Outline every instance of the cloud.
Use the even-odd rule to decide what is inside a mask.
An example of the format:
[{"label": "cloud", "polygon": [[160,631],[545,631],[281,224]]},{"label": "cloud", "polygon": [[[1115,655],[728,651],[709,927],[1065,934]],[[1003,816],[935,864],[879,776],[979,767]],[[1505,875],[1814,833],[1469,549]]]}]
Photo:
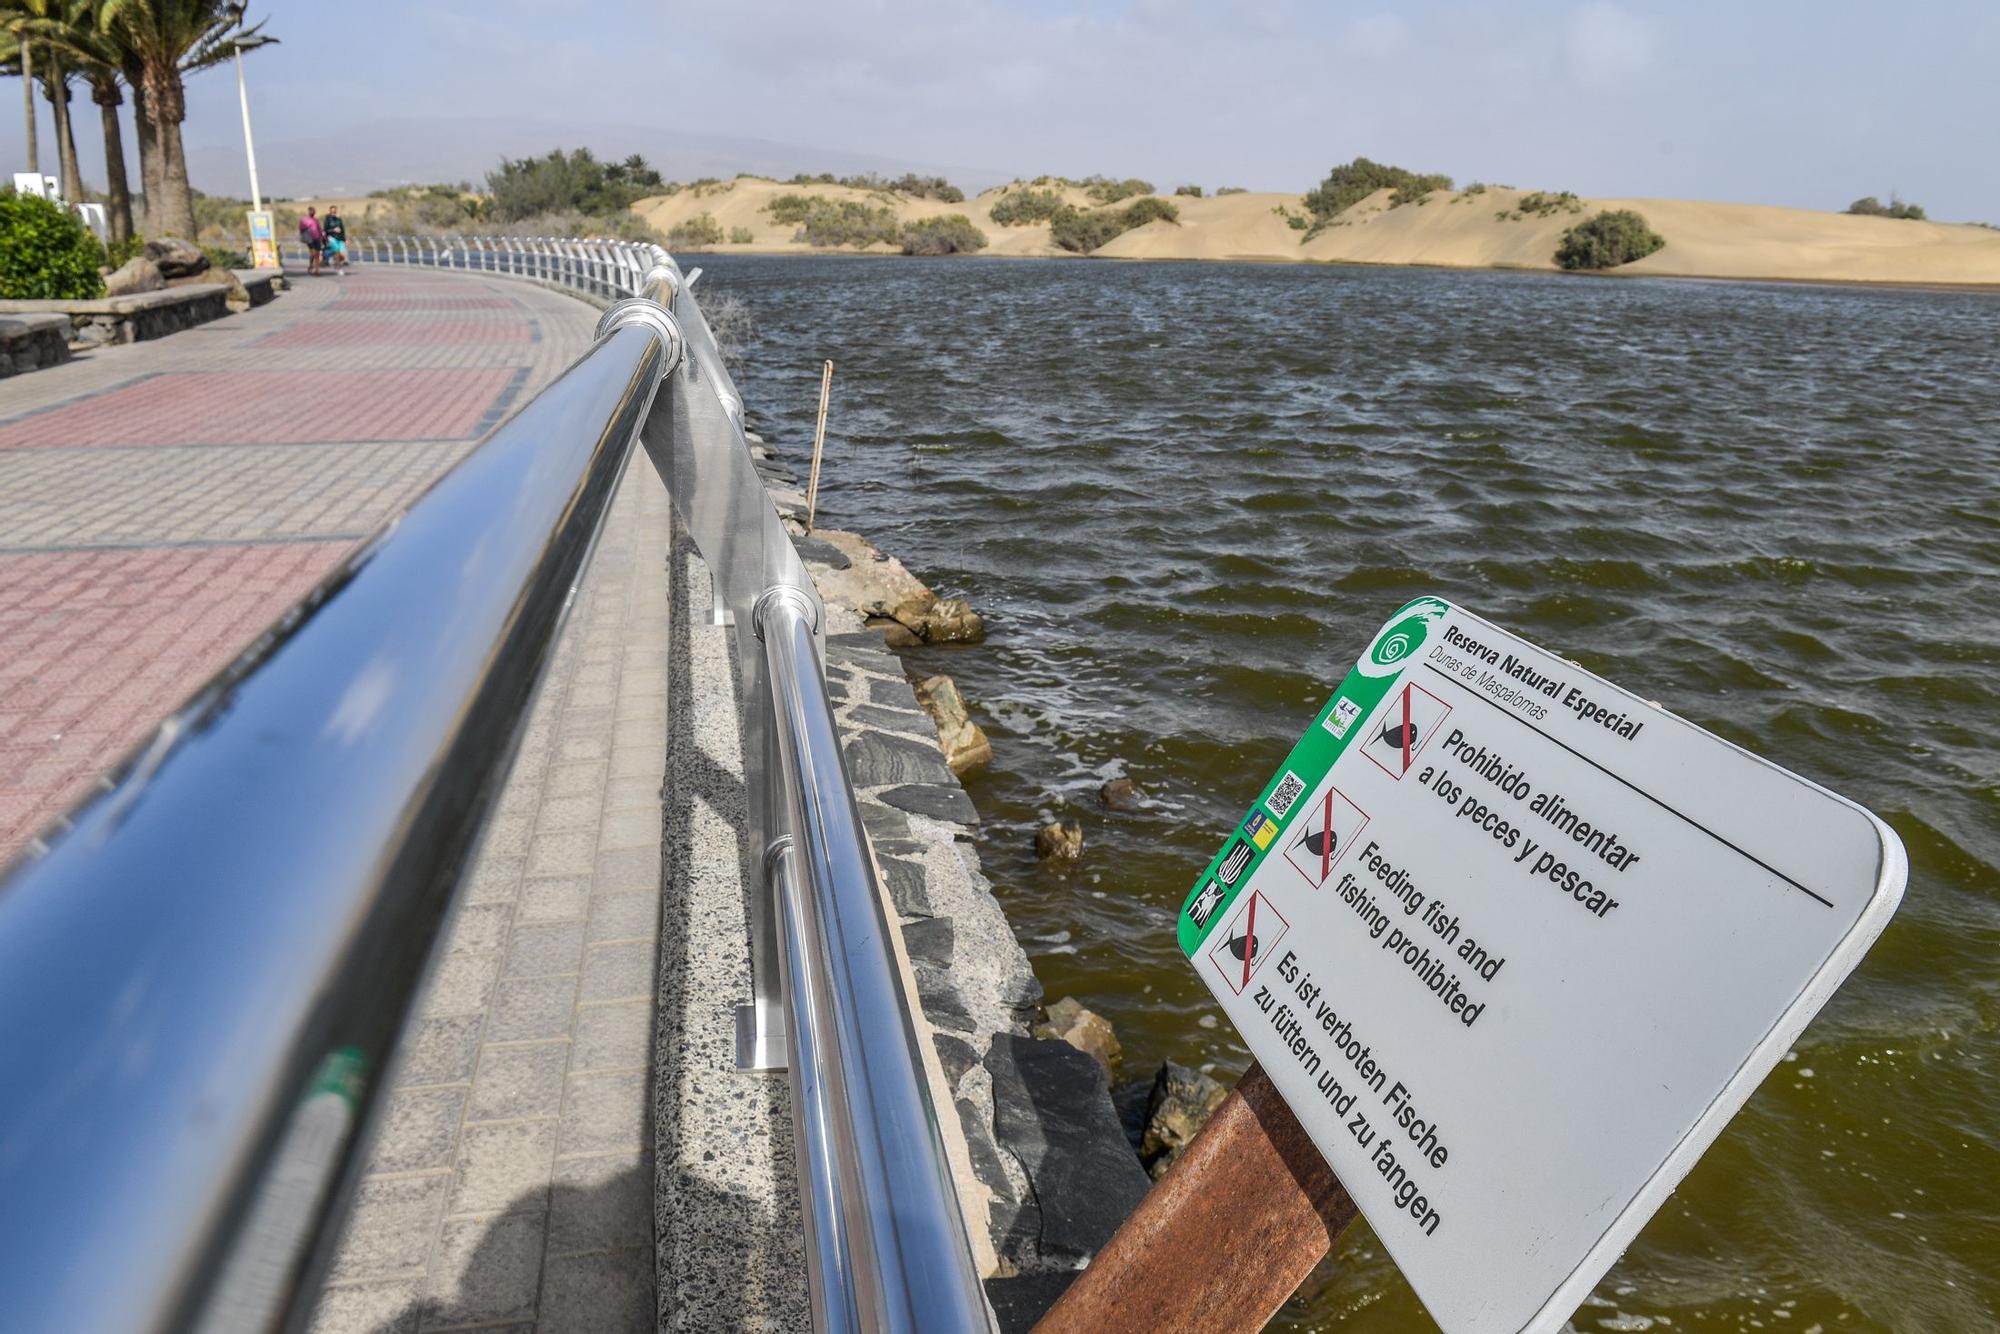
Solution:
[{"label": "cloud", "polygon": [[1582,83],[1603,86],[1642,72],[1652,65],[1657,42],[1652,23],[1613,4],[1597,2],[1580,6],[1570,16],[1565,37],[1565,51],[1571,73]]}]

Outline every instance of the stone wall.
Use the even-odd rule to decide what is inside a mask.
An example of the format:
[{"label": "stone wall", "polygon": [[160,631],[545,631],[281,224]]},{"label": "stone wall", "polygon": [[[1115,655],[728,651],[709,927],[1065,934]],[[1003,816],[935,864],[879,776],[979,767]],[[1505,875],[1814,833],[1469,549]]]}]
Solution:
[{"label": "stone wall", "polygon": [[69,318],[70,342],[87,346],[119,345],[158,338],[229,315],[229,295],[239,288],[234,284],[215,283],[176,287],[152,292],[87,301],[63,301],[45,300],[0,302],[0,316],[60,315]]},{"label": "stone wall", "polygon": [[896,634],[853,567],[857,559],[894,563],[868,548],[804,537],[798,480],[753,436],[753,454],[782,517],[828,602],[827,675],[852,783],[916,981],[917,997],[968,1152],[974,1186],[960,1191],[969,1216],[984,1217],[996,1263],[986,1286],[1004,1330],[1027,1329],[1116,1230],[1151,1185],[1112,1104],[1103,1066],[1068,1042],[1031,1035],[1042,1010],[1043,993],[974,851],[977,810],[945,760],[936,726],[920,705],[901,659],[884,644]]},{"label": "stone wall", "polygon": [[45,313],[0,316],[0,378],[59,364],[69,359],[70,321],[62,314]]}]

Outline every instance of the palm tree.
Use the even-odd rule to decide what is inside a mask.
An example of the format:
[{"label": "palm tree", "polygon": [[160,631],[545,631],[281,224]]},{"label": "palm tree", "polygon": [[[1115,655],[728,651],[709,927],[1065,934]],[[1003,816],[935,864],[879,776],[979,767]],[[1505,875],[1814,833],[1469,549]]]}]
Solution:
[{"label": "palm tree", "polygon": [[[52,107],[56,132],[61,196],[70,203],[82,202],[83,188],[69,113],[71,68],[65,68],[61,36],[72,23],[81,19],[87,7],[81,0],[0,0],[0,25],[14,36],[30,87],[29,98],[32,107],[32,85],[38,80]],[[37,158],[31,110],[30,158]],[[34,58],[38,52],[43,57],[39,63]]]},{"label": "palm tree", "polygon": [[[118,110],[124,101],[119,66],[122,56],[119,48],[98,22],[99,0],[63,0],[58,11],[24,26],[42,48],[59,52],[91,85],[92,99],[99,107],[103,135],[110,237],[115,244],[134,236],[132,201],[127,174],[121,123]],[[37,0],[0,0],[0,4],[23,7]]]},{"label": "palm tree", "polygon": [[36,175],[40,174],[34,71],[31,44],[22,40],[4,22],[0,22],[0,65],[4,65],[6,74],[23,77],[25,105],[25,148],[28,170]]},{"label": "palm tree", "polygon": [[195,222],[181,131],[185,113],[184,76],[229,59],[236,42],[257,34],[263,24],[243,25],[248,0],[100,0],[96,7],[99,30],[118,47],[120,70],[133,90],[149,233],[194,238]]}]

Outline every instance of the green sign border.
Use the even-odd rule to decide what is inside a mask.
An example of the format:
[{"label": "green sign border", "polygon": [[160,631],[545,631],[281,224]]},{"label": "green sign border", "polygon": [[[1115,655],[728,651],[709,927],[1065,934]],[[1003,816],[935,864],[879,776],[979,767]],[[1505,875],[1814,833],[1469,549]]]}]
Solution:
[{"label": "green sign border", "polygon": [[[1308,793],[1319,785],[1358,732],[1360,722],[1371,715],[1427,640],[1431,628],[1454,609],[1448,601],[1427,595],[1404,605],[1385,623],[1260,793],[1258,801],[1223,841],[1222,846],[1189,891],[1177,920],[1177,940],[1184,955],[1192,960],[1266,858],[1282,841],[1289,821],[1302,805],[1296,798],[1281,817],[1266,805],[1288,772],[1296,774]],[[1253,855],[1204,928],[1195,923],[1189,912],[1200,893],[1216,876],[1225,855],[1240,838]],[[1343,699],[1358,707],[1355,724],[1337,738],[1323,724]],[[1245,827],[1260,818],[1276,822],[1278,834],[1259,850]]]}]

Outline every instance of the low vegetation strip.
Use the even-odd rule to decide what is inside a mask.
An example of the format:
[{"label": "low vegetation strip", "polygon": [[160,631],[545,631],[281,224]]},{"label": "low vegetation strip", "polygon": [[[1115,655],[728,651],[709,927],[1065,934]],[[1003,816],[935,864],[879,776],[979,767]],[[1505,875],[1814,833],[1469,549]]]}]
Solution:
[{"label": "low vegetation strip", "polygon": [[1168,201],[1149,196],[1123,208],[1105,208],[1085,210],[1063,205],[1050,220],[1051,240],[1057,247],[1076,253],[1091,253],[1125,232],[1154,221],[1164,221],[1178,225],[1180,211]]},{"label": "low vegetation strip", "polygon": [[1316,235],[1347,209],[1379,190],[1393,190],[1392,207],[1416,200],[1434,191],[1453,189],[1452,177],[1441,174],[1419,174],[1398,166],[1378,163],[1364,157],[1357,157],[1350,162],[1333,168],[1319,186],[1305,195],[1303,202],[1314,220],[1307,237]]},{"label": "low vegetation strip", "polygon": [[1904,201],[1892,193],[1890,201],[1886,206],[1873,196],[1862,197],[1849,205],[1845,212],[1851,215],[1875,216],[1903,220],[1926,220],[1927,214],[1922,206]]},{"label": "low vegetation strip", "polygon": [[1003,194],[989,209],[989,216],[996,225],[1006,227],[1034,225],[1048,222],[1064,205],[1060,196],[1049,189],[1023,188]]},{"label": "low vegetation strip", "polygon": [[1634,210],[1613,210],[1600,213],[1566,230],[1554,256],[1555,262],[1561,269],[1577,271],[1599,271],[1616,267],[1645,257],[1662,249],[1666,243],[1664,238],[1652,230],[1644,217]]}]

